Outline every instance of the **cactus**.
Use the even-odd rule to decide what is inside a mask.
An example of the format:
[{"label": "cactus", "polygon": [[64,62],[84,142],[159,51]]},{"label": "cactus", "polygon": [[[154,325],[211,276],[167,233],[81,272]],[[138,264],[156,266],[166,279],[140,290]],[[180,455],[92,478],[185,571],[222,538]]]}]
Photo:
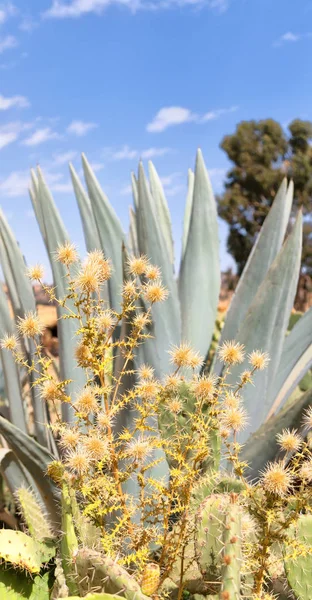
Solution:
[{"label": "cactus", "polygon": [[241,532],[241,513],[240,508],[236,502],[237,499],[233,493],[231,498],[231,502],[227,509],[225,516],[222,537],[223,548],[222,555],[222,563],[220,600],[239,600],[240,596],[241,578],[240,572],[241,570],[241,543],[242,539]]},{"label": "cactus", "polygon": [[78,588],[74,578],[74,570],[73,563],[78,551],[78,541],[76,535],[74,524],[70,494],[67,484],[63,484],[62,491],[61,508],[62,506],[62,534],[60,547],[62,562],[62,567],[65,575],[66,583],[71,594],[77,593]]},{"label": "cactus", "polygon": [[145,567],[142,577],[141,584],[141,589],[142,593],[148,596],[152,596],[157,590],[159,586],[160,574],[160,570],[158,565],[154,563],[148,563]]},{"label": "cactus", "polygon": [[[120,600],[120,596],[110,594],[106,593],[92,593],[86,595],[87,600]],[[70,596],[72,597],[67,597],[67,600],[80,600],[80,596]]]},{"label": "cactus", "polygon": [[6,562],[12,563],[15,567],[24,569],[30,573],[35,574],[40,572],[42,565],[50,559],[54,552],[53,548],[49,549],[45,544],[38,542],[23,532],[7,530],[0,530],[0,557]]},{"label": "cactus", "polygon": [[76,574],[76,580],[79,586],[80,595],[84,595],[92,590],[100,591],[104,591],[110,594],[118,594],[123,596],[128,600],[147,600],[148,598],[142,591],[139,584],[129,575],[125,569],[108,556],[104,556],[93,550],[84,548],[78,551],[75,562]]},{"label": "cactus", "polygon": [[41,542],[53,539],[53,535],[47,516],[45,515],[34,494],[31,490],[25,488],[21,488],[16,492],[16,497],[23,517],[30,535],[36,540]]},{"label": "cactus", "polygon": [[221,556],[223,549],[223,543],[222,539],[224,526],[224,510],[228,500],[226,496],[218,495],[212,495],[204,500],[200,506],[196,516],[195,545],[195,554],[198,565],[204,579],[218,583],[221,577]]},{"label": "cactus", "polygon": [[[301,515],[297,523],[292,526],[290,533],[290,543],[286,545],[284,550],[285,558],[285,568],[288,582],[295,595],[297,600],[311,600],[312,594],[311,564],[312,548],[312,515]],[[294,541],[293,557],[292,554],[292,546],[291,541]]]},{"label": "cactus", "polygon": [[33,578],[28,576],[24,573],[18,572],[11,569],[6,569],[2,564],[0,567],[0,596],[1,600],[50,600],[49,587],[49,573],[45,573],[42,577],[38,575]]}]

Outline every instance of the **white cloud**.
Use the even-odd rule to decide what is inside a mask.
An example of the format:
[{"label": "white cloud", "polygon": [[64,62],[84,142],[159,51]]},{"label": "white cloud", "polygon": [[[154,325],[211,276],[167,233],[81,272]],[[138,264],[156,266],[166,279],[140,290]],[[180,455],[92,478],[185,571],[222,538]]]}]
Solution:
[{"label": "white cloud", "polygon": [[220,12],[224,12],[228,6],[228,0],[72,0],[68,3],[61,0],[52,0],[52,4],[48,10],[43,13],[43,17],[48,18],[77,18],[83,15],[91,13],[101,14],[111,5],[127,7],[133,14],[140,10],[148,10],[153,11],[185,7],[198,8],[202,8],[206,7],[216,10]]},{"label": "white cloud", "polygon": [[126,185],[120,190],[120,194],[126,196],[128,196],[132,194],[132,186],[130,185]]},{"label": "white cloud", "polygon": [[237,106],[233,106],[227,109],[217,109],[206,113],[202,118],[202,122],[218,119],[222,115],[231,113],[237,111],[239,107]]},{"label": "white cloud", "polygon": [[217,119],[223,115],[237,111],[239,107],[237,106],[231,106],[233,107],[218,109],[208,112],[201,116],[193,112],[189,109],[180,107],[165,107],[159,110],[156,115],[146,128],[148,132],[155,133],[161,132],[172,126],[174,126],[189,122],[202,123],[212,120]]},{"label": "white cloud", "polygon": [[[4,197],[20,197],[28,194],[28,189],[31,183],[30,174],[26,169],[21,171],[13,171],[4,179],[0,181],[0,194]],[[52,173],[45,170],[44,173],[44,177],[51,190],[55,192],[67,192],[73,189],[69,182],[63,183],[62,180],[64,177],[62,173]],[[28,217],[32,217],[32,212],[30,211],[27,215]]]},{"label": "white cloud", "polygon": [[129,146],[125,145],[121,150],[114,152],[113,152],[112,156],[113,160],[122,160],[127,159],[131,160],[136,158],[138,155],[138,151],[130,148]]},{"label": "white cloud", "polygon": [[273,47],[274,46],[278,47],[283,45],[286,43],[294,43],[302,40],[303,39],[312,38],[312,32],[310,32],[299,34],[289,31],[284,34],[273,43]]},{"label": "white cloud", "polygon": [[65,182],[67,183],[60,182],[62,183],[57,183],[50,185],[50,188],[53,192],[58,193],[71,193],[73,192],[73,188],[71,182]]},{"label": "white cloud", "polygon": [[192,121],[196,121],[199,117],[197,115],[188,109],[180,107],[173,106],[171,107],[165,107],[160,109],[152,121],[148,124],[146,128],[148,132],[161,132],[168,128],[168,127]]},{"label": "white cloud", "polygon": [[30,105],[28,100],[26,97],[17,95],[15,96],[9,97],[5,97],[0,94],[0,110],[6,110],[12,107],[16,107],[23,108],[27,107]]},{"label": "white cloud", "polygon": [[4,23],[8,18],[12,16],[17,12],[15,7],[12,3],[8,2],[3,4],[1,2],[0,7],[0,25]]},{"label": "white cloud", "polygon": [[160,157],[165,155],[172,151],[169,147],[162,147],[158,148],[156,147],[152,147],[145,149],[141,150],[134,149],[128,146],[129,145],[124,145],[121,149],[117,151],[113,151],[109,148],[106,149],[105,155],[114,160],[132,160],[136,159],[149,160],[156,157]]},{"label": "white cloud", "polygon": [[90,165],[93,171],[96,172],[97,172],[103,169],[104,168],[104,164],[102,163],[90,163]]},{"label": "white cloud", "polygon": [[75,159],[78,153],[75,151],[66,151],[68,152],[61,153],[53,156],[53,164],[58,166],[66,164]]},{"label": "white cloud", "polygon": [[35,30],[38,26],[38,23],[31,17],[29,16],[27,16],[23,18],[19,26],[19,28],[20,30],[25,32],[30,33]]},{"label": "white cloud", "polygon": [[0,54],[2,54],[5,50],[13,48],[17,46],[19,44],[18,43],[15,37],[11,35],[7,35],[7,36],[0,38]]},{"label": "white cloud", "polygon": [[15,122],[11,122],[4,125],[0,126],[0,150],[11,143],[15,142],[20,136],[22,132],[31,128],[33,124],[29,123]]},{"label": "white cloud", "polygon": [[59,134],[53,131],[50,127],[45,127],[47,128],[38,129],[29,137],[24,140],[23,140],[22,144],[28,146],[36,146],[52,139],[57,139],[61,136]]},{"label": "white cloud", "polygon": [[165,155],[172,151],[171,150],[171,149],[166,147],[162,148],[151,147],[151,148],[142,151],[141,154],[141,158],[144,160],[149,160],[156,157],[160,157]]},{"label": "white cloud", "polygon": [[97,127],[98,125],[94,123],[90,122],[85,122],[78,120],[74,121],[72,121],[72,123],[67,127],[67,131],[68,133],[73,134],[79,137],[86,135],[89,131]]}]

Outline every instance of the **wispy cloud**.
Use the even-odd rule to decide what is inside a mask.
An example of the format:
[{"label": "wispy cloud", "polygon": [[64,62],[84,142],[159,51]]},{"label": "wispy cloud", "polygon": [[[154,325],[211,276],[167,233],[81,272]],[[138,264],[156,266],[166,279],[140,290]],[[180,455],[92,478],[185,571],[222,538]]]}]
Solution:
[{"label": "wispy cloud", "polygon": [[76,158],[78,153],[75,151],[69,151],[54,155],[53,156],[53,165],[60,166],[68,163]]},{"label": "wispy cloud", "polygon": [[229,108],[222,108],[211,111],[201,115],[195,113],[189,109],[181,107],[174,106],[170,107],[165,107],[159,110],[151,122],[146,127],[147,131],[153,133],[158,133],[163,131],[170,127],[190,122],[203,123],[208,121],[217,119],[226,114],[234,112],[238,110],[239,106],[233,106]]},{"label": "wispy cloud", "polygon": [[64,2],[61,0],[52,0],[52,4],[50,8],[42,14],[44,18],[77,18],[86,14],[91,13],[102,14],[109,6],[122,6],[128,8],[133,14],[141,10],[148,10],[153,11],[171,9],[184,7],[197,8],[197,9],[206,7],[220,12],[224,12],[228,6],[229,0],[73,0],[69,2]]},{"label": "wispy cloud", "polygon": [[45,127],[47,128],[38,129],[30,136],[24,140],[23,140],[22,144],[28,146],[36,146],[43,143],[53,139],[57,139],[61,137],[60,136],[57,132],[53,131],[50,127]]},{"label": "wispy cloud", "polygon": [[0,150],[12,143],[16,141],[21,135],[24,131],[28,130],[32,127],[32,123],[23,123],[18,121],[16,122],[11,122],[4,125],[0,126]]},{"label": "wispy cloud", "polygon": [[165,155],[172,151],[170,148],[166,147],[161,148],[153,147],[141,150],[133,149],[127,145],[124,145],[119,151],[113,151],[107,148],[106,155],[114,160],[132,160],[140,158],[143,160],[149,160],[156,157],[160,157]]},{"label": "wispy cloud", "polygon": [[2,37],[0,39],[0,54],[9,49],[11,49],[17,46],[19,44],[18,43],[15,37],[11,35],[6,35],[8,36]]},{"label": "wispy cloud", "polygon": [[7,19],[15,14],[16,14],[17,10],[15,6],[11,3],[7,2],[3,4],[1,2],[0,7],[0,25],[4,23]]},{"label": "wispy cloud", "polygon": [[90,122],[86,122],[79,120],[74,120],[67,128],[67,132],[70,134],[76,135],[77,137],[81,137],[85,135],[90,131],[99,126],[95,123]]},{"label": "wispy cloud", "polygon": [[[13,171],[5,178],[0,181],[0,192],[3,197],[17,197],[26,196],[31,182],[30,179],[30,175],[28,170],[21,170],[19,171]],[[56,172],[55,173],[45,170],[44,173],[45,179],[51,190],[56,193],[67,193],[73,190],[69,181],[65,182],[63,181],[64,177],[63,173]],[[29,213],[27,216],[31,217],[33,213]]]},{"label": "wispy cloud", "polygon": [[288,43],[293,43],[298,42],[304,39],[312,38],[312,32],[300,33],[302,34],[294,33],[290,31],[284,34],[273,43],[273,46],[278,47],[284,45]]},{"label": "wispy cloud", "polygon": [[27,98],[23,96],[18,95],[10,97],[4,97],[4,96],[0,94],[0,110],[5,110],[9,109],[13,107],[24,108],[28,107],[30,104]]},{"label": "wispy cloud", "polygon": [[26,17],[23,17],[21,23],[20,21],[19,28],[20,30],[28,33],[32,33],[39,25],[33,18],[29,16],[25,16]]}]

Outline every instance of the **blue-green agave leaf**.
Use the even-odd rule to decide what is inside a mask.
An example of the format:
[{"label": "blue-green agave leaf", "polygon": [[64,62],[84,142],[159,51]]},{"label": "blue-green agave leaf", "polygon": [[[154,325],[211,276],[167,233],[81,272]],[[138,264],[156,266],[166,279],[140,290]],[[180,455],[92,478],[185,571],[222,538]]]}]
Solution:
[{"label": "blue-green agave leaf", "polygon": [[83,228],[87,251],[90,252],[94,250],[101,249],[101,245],[90,200],[82,185],[82,184],[72,164],[70,162],[69,166],[72,182],[81,218]]},{"label": "blue-green agave leaf", "polygon": [[168,204],[166,199],[161,181],[155,168],[152,162],[150,160],[148,163],[150,186],[152,196],[154,200],[154,204],[156,212],[156,217],[158,220],[159,226],[162,230],[165,241],[167,245],[168,255],[173,265],[174,262],[174,247],[172,233],[171,219]]},{"label": "blue-green agave leaf", "polygon": [[125,236],[120,222],[108,199],[102,190],[85,156],[82,154],[82,160],[84,175],[93,212],[95,221],[97,227],[102,249],[106,257],[111,260],[113,268],[113,274],[108,284],[111,308],[119,312],[121,300],[122,274],[122,248],[126,241]]},{"label": "blue-green agave leaf", "polygon": [[181,330],[180,311],[177,286],[174,276],[172,263],[168,258],[168,253],[165,239],[154,209],[154,202],[145,175],[142,163],[140,163],[139,168],[138,188],[139,206],[137,213],[137,229],[139,249],[140,254],[146,255],[152,262],[160,268],[162,281],[169,293],[168,299],[163,303],[154,305],[152,312],[154,330],[152,334],[155,338],[143,344],[144,361],[154,367],[157,377],[166,374],[170,369],[168,350],[172,344],[179,344],[181,337]]},{"label": "blue-green agave leaf", "polygon": [[135,210],[137,210],[138,206],[138,183],[135,175],[132,171],[131,176],[131,182],[132,192]]},{"label": "blue-green agave leaf", "polygon": [[[45,239],[47,252],[50,260],[57,297],[61,299],[66,295],[67,289],[66,268],[59,262],[55,261],[54,255],[59,245],[69,242],[69,237],[66,231],[52,197],[45,182],[40,168],[38,168],[38,191],[34,208],[35,212],[39,217],[38,221],[43,229],[42,233]],[[58,327],[60,347],[60,368],[61,378],[65,380],[71,380],[67,388],[67,393],[73,398],[78,391],[80,391],[85,384],[86,378],[83,369],[77,366],[74,355],[75,349],[77,342],[76,334],[78,327],[78,321],[71,319],[63,319],[62,317],[68,314],[68,309],[58,306]],[[73,411],[69,404],[63,403],[62,408],[62,417],[64,421],[71,422],[74,416]],[[68,307],[75,310],[73,305],[68,301]]]},{"label": "blue-green agave leaf", "polygon": [[[302,215],[300,211],[293,229],[269,270],[266,277],[259,288],[240,327],[236,340],[245,346],[247,355],[254,350],[259,349],[269,354],[270,360],[268,367],[264,370],[256,373],[253,378],[255,385],[248,385],[244,388],[243,397],[249,418],[249,424],[239,438],[243,443],[250,433],[254,432],[266,418],[271,408],[271,400],[269,394],[270,385],[275,379],[277,375],[290,315],[296,292],[300,269],[302,242]],[[231,375],[226,381],[233,386],[238,380],[241,371],[248,368],[247,358],[241,366],[233,368]]]},{"label": "blue-green agave leaf", "polygon": [[[285,177],[277,193],[271,208],[266,218],[240,278],[234,295],[227,314],[219,343],[221,344],[225,341],[234,340],[250,305],[266,275],[271,265],[281,248],[283,243],[289,220],[293,199],[293,184],[291,181],[287,191],[287,181]],[[218,360],[214,368],[215,374],[220,374],[222,366]]]},{"label": "blue-green agave leaf", "polygon": [[179,280],[179,292],[181,309],[182,331],[182,339],[189,344],[203,356],[206,356],[212,337],[216,317],[220,288],[219,242],[216,204],[208,174],[206,169],[201,151],[198,150],[196,163],[192,209],[186,247],[181,264]]},{"label": "blue-green agave leaf", "polygon": [[14,494],[19,488],[24,487],[28,488],[32,485],[32,480],[27,473],[12,451],[7,448],[0,448],[0,471],[11,493]]},{"label": "blue-green agave leaf", "polygon": [[279,411],[290,395],[312,364],[312,308],[310,308],[297,322],[287,337],[284,342],[283,350],[276,376],[270,387],[270,397],[272,405],[267,418]]},{"label": "blue-green agave leaf", "polygon": [[184,216],[183,226],[182,249],[182,257],[183,259],[186,250],[191,218],[193,202],[194,186],[194,173],[190,168],[188,171],[188,186],[186,202]]},{"label": "blue-green agave leaf", "polygon": [[58,503],[59,501],[59,491],[47,475],[47,470],[48,464],[54,459],[46,449],[7,420],[0,416],[0,433],[5,439],[8,445],[12,450],[17,458],[34,479],[45,506],[50,516],[52,523],[58,523],[59,519]]},{"label": "blue-green agave leaf", "polygon": [[135,212],[131,206],[130,205],[129,212],[129,220],[130,224],[129,229],[129,246],[131,251],[134,256],[138,256],[139,255],[138,244],[137,229],[136,222],[136,216]]},{"label": "blue-green agave leaf", "polygon": [[[1,358],[7,396],[9,403],[9,413],[11,422],[26,433],[27,429],[22,395],[19,372],[16,362],[11,351],[1,348]],[[3,338],[5,334],[13,335],[16,333],[15,329],[15,325],[9,311],[8,300],[1,284],[0,285],[0,338]]]}]

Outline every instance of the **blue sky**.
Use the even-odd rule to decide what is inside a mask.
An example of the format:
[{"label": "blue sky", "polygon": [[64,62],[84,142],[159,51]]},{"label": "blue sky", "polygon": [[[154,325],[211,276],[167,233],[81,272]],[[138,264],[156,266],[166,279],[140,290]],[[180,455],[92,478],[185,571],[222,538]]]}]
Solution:
[{"label": "blue sky", "polygon": [[[126,228],[131,195],[129,188],[131,170],[136,169],[139,158],[152,159],[163,181],[172,215],[174,236],[179,254],[188,167],[193,167],[197,146],[202,148],[215,191],[220,191],[228,163],[219,145],[223,135],[233,132],[237,123],[243,119],[273,117],[284,125],[296,117],[312,119],[312,82],[311,63],[312,41],[312,0],[179,0],[17,0],[13,3],[0,1],[0,202],[30,264],[39,261],[47,263],[27,192],[29,168],[38,163],[42,166],[72,240],[84,251],[81,227],[66,165],[70,159],[80,171],[79,153],[84,151],[97,172],[97,176]],[[232,264],[225,250],[226,226],[220,223],[221,261],[223,269]]]}]

